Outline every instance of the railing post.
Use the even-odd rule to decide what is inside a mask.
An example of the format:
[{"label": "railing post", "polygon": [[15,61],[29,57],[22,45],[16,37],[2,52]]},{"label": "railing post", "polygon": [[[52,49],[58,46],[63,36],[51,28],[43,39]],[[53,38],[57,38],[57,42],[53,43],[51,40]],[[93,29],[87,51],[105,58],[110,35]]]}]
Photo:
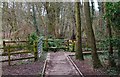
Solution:
[{"label": "railing post", "polygon": [[74,53],[75,49],[75,43],[73,39],[72,41],[72,50]]},{"label": "railing post", "polygon": [[48,38],[45,39],[45,45],[48,52],[49,47],[48,46]]},{"label": "railing post", "polygon": [[6,44],[5,46],[5,41],[3,41],[3,48],[5,53],[6,49],[5,51],[6,47],[5,49]]},{"label": "railing post", "polygon": [[68,46],[67,44],[68,48],[68,52],[69,50],[69,38],[67,41]]},{"label": "railing post", "polygon": [[44,40],[44,45],[45,51],[48,51],[49,48],[48,43],[48,39],[46,37]]},{"label": "railing post", "polygon": [[38,55],[37,46],[37,42],[34,42],[34,61],[37,61],[38,59]]},{"label": "railing post", "polygon": [[8,64],[10,67],[10,50],[11,52],[10,48],[10,44],[8,47]]}]

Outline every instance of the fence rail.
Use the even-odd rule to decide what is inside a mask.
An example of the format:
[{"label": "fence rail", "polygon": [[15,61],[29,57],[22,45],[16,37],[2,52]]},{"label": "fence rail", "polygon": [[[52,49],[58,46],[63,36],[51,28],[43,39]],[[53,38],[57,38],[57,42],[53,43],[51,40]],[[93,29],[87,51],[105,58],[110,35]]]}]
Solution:
[{"label": "fence rail", "polygon": [[[26,59],[30,59],[34,58],[34,62],[35,61],[38,59],[37,46],[37,42],[34,42],[34,45],[29,46],[32,47],[33,47],[33,52],[34,50],[33,54],[34,52],[34,56],[27,57],[21,58],[11,59],[11,55],[22,54],[32,53],[32,52],[28,50],[23,52],[16,52],[13,50],[11,49],[19,48],[19,46],[16,46],[6,45],[6,43],[22,43],[20,42],[25,43],[26,43],[27,45],[28,41],[3,41],[3,45],[4,53],[0,55],[1,56],[8,56],[8,60],[4,60],[0,61],[1,62],[8,62],[8,65],[11,65],[11,61],[22,60]],[[26,45],[24,46],[21,47],[24,48],[28,46]]]}]

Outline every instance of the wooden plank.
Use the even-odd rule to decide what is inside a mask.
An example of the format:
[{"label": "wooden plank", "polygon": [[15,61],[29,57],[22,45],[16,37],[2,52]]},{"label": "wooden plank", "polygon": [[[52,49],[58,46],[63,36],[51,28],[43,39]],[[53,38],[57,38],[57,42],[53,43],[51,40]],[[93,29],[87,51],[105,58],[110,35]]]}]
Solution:
[{"label": "wooden plank", "polygon": [[[31,51],[27,51],[25,52],[20,52],[10,53],[10,55],[21,54],[31,53]],[[1,56],[7,56],[8,54],[9,53],[4,53],[0,55]]]},{"label": "wooden plank", "polygon": [[[14,59],[10,59],[11,62],[12,61],[21,60],[34,58],[35,57],[25,57],[27,58],[22,58]],[[1,62],[8,62],[9,60],[2,60],[4,61],[0,61]]]},{"label": "wooden plank", "polygon": [[69,60],[71,64],[72,62],[73,67],[74,66],[78,73],[79,73],[80,77],[85,77],[81,71],[79,69],[72,59],[71,60],[70,55],[67,56],[68,62]]},{"label": "wooden plank", "polygon": [[[91,54],[91,51],[86,52],[88,51],[84,51],[83,54]],[[97,51],[98,54],[106,53],[102,51]]]},{"label": "wooden plank", "polygon": [[11,53],[10,55],[20,54],[24,54],[31,53],[30,51],[25,51],[27,52],[23,52]]},{"label": "wooden plank", "polygon": [[27,43],[29,41],[2,41],[5,43],[14,43],[23,42]]},{"label": "wooden plank", "polygon": [[[10,46],[11,49],[19,48],[19,46]],[[7,46],[5,47],[2,48],[4,49],[8,49],[10,47]],[[26,45],[21,47],[23,48],[22,49],[26,48],[24,47],[29,47]],[[14,52],[14,50],[9,51],[12,52]],[[29,46],[31,47],[33,47],[33,45]],[[5,50],[4,52],[6,52]]]},{"label": "wooden plank", "polygon": [[47,49],[68,49],[68,47],[50,47]]},{"label": "wooden plank", "polygon": [[47,60],[46,59],[43,67],[43,68],[41,77],[45,77],[45,72],[47,64]]},{"label": "wooden plank", "polygon": [[[20,46],[10,46],[10,48],[19,48]],[[8,48],[8,46],[4,46],[6,47],[2,47],[4,48]],[[27,45],[23,45],[25,46],[21,46],[24,47],[27,47]]]},{"label": "wooden plank", "polygon": [[4,40],[3,42],[3,48],[5,53],[6,49],[7,48],[4,48],[6,45]]},{"label": "wooden plank", "polygon": [[[48,39],[48,41],[50,41],[61,40],[61,39]],[[70,41],[67,39],[63,39],[65,41]],[[46,41],[44,38],[43,41]]]}]

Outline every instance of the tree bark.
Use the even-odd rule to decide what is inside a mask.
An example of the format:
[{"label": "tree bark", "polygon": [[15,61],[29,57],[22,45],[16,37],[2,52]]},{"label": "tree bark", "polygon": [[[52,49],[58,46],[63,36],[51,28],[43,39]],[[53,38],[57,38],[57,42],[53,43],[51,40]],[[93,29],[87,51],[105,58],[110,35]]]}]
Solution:
[{"label": "tree bark", "polygon": [[[116,64],[113,57],[113,47],[111,42],[112,36],[111,27],[109,18],[106,18],[106,29],[107,35],[109,39],[109,45],[108,49],[109,53],[108,57],[109,63],[110,68],[111,67],[115,67],[116,65]],[[106,5],[105,7],[106,3],[104,3],[104,8],[105,6],[104,11],[105,14],[107,12]]]},{"label": "tree bark", "polygon": [[47,23],[48,21],[48,27],[47,25],[48,29],[48,34],[51,35],[53,36],[51,37],[55,37],[55,5],[54,7],[55,3],[50,3],[46,2],[45,6],[47,14],[48,19]]},{"label": "tree bark", "polygon": [[97,53],[96,44],[95,38],[92,26],[91,16],[90,13],[90,9],[89,2],[84,2],[84,12],[86,21],[86,25],[88,32],[87,30],[88,34],[87,36],[89,39],[88,38],[90,45],[90,46],[92,50],[91,52],[92,56],[93,67],[96,68],[98,68],[102,66],[99,58]]},{"label": "tree bark", "polygon": [[109,50],[109,57],[108,55],[109,61],[109,66],[111,67],[115,67],[116,65],[116,64],[113,57],[113,47],[111,42],[112,36],[110,23],[110,21],[107,17],[106,21],[107,25],[105,26],[107,26],[107,30],[109,41],[109,47],[108,52]]},{"label": "tree bark", "polygon": [[76,44],[75,48],[76,46],[76,51],[75,56],[76,54],[76,59],[83,60],[84,60],[82,50],[82,44],[81,31],[81,23],[80,10],[80,5],[79,7],[80,3],[81,2],[76,2],[75,5],[76,16],[75,14],[76,18],[76,22],[77,30],[76,40]]},{"label": "tree bark", "polygon": [[33,21],[37,35],[41,34],[40,33],[38,27],[36,18],[35,5],[33,3],[32,7],[33,13]]}]

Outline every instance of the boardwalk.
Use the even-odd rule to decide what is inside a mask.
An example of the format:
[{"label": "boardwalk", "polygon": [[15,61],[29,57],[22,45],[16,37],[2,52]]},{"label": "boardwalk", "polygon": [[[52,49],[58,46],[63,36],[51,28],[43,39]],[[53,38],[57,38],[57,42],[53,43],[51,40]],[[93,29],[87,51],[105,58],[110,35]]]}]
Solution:
[{"label": "boardwalk", "polygon": [[64,52],[55,52],[57,53],[52,52],[48,54],[47,59],[47,64],[45,72],[45,75],[46,77],[51,76],[51,77],[56,76],[63,76],[61,77],[66,76],[64,77],[68,76],[66,77],[72,77],[80,75],[78,73],[72,65],[68,60]]}]

